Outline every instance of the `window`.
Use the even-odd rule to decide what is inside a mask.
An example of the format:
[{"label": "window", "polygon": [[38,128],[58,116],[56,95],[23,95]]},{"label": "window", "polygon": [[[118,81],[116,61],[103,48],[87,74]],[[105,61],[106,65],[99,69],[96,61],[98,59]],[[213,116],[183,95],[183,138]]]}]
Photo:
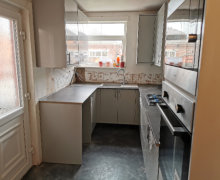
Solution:
[{"label": "window", "polygon": [[166,50],[165,55],[167,57],[176,57],[176,51],[172,50]]},{"label": "window", "polygon": [[17,24],[15,20],[13,20],[3,17],[0,16],[0,58],[0,93],[0,116],[1,116],[9,112],[19,108],[23,106],[23,102],[20,98],[20,81],[19,83],[20,78],[19,74],[20,70],[18,67],[19,57],[19,53],[17,31]]},{"label": "window", "polygon": [[[69,57],[69,61],[72,61],[73,63],[77,63],[82,66],[98,66],[101,61],[104,66],[113,67],[113,63],[117,57],[125,54],[125,50],[126,34],[125,32],[126,28],[126,22],[93,22],[89,21],[88,24],[66,24],[67,49]],[[78,27],[78,32],[77,29],[77,25]]]}]

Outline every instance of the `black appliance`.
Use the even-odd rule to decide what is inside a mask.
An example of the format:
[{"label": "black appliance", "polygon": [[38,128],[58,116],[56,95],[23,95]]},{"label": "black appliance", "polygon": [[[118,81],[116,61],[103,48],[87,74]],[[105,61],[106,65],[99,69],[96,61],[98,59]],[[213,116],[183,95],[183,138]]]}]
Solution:
[{"label": "black appliance", "polygon": [[161,114],[160,137],[159,161],[159,166],[160,166],[159,170],[163,180],[187,180],[188,178],[189,166],[190,157],[191,143],[191,134],[185,127],[178,118],[166,104],[157,104],[158,108],[159,109]]}]

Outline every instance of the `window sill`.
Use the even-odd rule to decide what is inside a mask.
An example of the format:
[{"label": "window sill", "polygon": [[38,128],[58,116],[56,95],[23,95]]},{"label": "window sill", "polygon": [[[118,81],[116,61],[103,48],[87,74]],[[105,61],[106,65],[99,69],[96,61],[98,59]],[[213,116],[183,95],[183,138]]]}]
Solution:
[{"label": "window sill", "polygon": [[94,69],[116,69],[114,70],[121,69],[125,69],[125,66],[124,68],[116,67],[107,67],[93,66],[75,66],[75,68],[81,68]]}]

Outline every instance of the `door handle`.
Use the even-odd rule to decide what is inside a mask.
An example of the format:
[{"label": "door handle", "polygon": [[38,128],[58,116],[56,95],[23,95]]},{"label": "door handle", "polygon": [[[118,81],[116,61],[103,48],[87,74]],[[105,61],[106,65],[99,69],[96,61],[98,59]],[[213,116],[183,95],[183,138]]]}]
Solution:
[{"label": "door handle", "polygon": [[173,135],[175,135],[173,136],[180,134],[188,132],[182,127],[175,127],[173,126],[168,118],[159,104],[157,104],[157,106],[166,124],[170,130],[172,134]]}]

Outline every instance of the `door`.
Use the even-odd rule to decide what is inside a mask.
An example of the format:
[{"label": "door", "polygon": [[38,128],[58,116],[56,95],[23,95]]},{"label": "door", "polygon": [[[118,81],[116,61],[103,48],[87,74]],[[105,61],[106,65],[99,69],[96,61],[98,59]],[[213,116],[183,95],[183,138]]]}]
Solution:
[{"label": "door", "polygon": [[[139,97],[137,93],[139,91],[133,90],[118,90],[118,123],[121,124],[139,124],[139,122],[136,117],[136,114],[139,118],[139,108],[136,107],[138,107],[137,102],[139,99]],[[128,102],[129,99],[129,104]]]},{"label": "door", "polygon": [[180,122],[180,121],[177,117],[167,105],[157,105],[158,108],[161,114],[160,136],[159,159],[159,165],[161,173],[163,180],[187,180],[188,178],[189,166],[190,161],[191,139],[191,135],[186,129]]},{"label": "door", "polygon": [[25,76],[24,61],[24,56],[22,42],[20,35],[21,25],[21,17],[18,10],[4,5],[4,9],[0,3],[0,74],[0,180],[7,179],[20,179],[27,171],[31,167],[32,161],[31,163],[30,142],[30,138],[28,119],[28,112],[27,99],[25,98],[26,86]]},{"label": "door", "polygon": [[154,64],[158,66],[161,66],[162,61],[163,63],[164,54],[165,38],[166,26],[167,8],[167,3],[164,3],[162,7],[160,9],[157,14],[155,36],[154,56]]},{"label": "door", "polygon": [[154,40],[156,15],[141,15],[139,16],[138,31],[138,38],[137,57],[137,63],[152,63],[153,61]]},{"label": "door", "polygon": [[100,105],[101,113],[101,118],[99,119],[101,123],[111,123],[116,124],[117,122],[117,89],[101,89],[101,107]]}]

